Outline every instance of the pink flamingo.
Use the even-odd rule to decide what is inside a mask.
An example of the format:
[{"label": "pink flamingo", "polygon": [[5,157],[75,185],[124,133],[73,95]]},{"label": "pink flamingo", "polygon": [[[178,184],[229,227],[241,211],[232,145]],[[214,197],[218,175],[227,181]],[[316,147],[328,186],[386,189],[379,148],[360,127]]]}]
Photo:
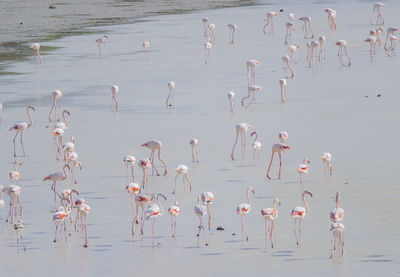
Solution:
[{"label": "pink flamingo", "polygon": [[56,159],[59,160],[59,155],[61,155],[61,149],[63,146],[63,138],[64,130],[60,128],[56,128],[51,131],[51,134],[55,137],[53,138],[54,144],[53,146],[56,153]]},{"label": "pink flamingo", "polygon": [[199,140],[196,138],[194,138],[190,140],[189,143],[191,145],[192,151],[192,162],[195,163],[195,162],[199,163],[198,154],[198,145],[197,147]]},{"label": "pink flamingo", "polygon": [[185,165],[178,165],[178,166],[176,169],[177,174],[175,178],[174,188],[172,194],[175,194],[176,188],[176,184],[178,176],[181,174],[183,175],[183,182],[184,192],[186,192],[185,183],[185,179],[189,184],[190,188],[190,192],[192,192],[192,184],[189,178],[187,173],[188,171],[188,167]]},{"label": "pink flamingo", "polygon": [[[65,207],[60,206],[57,210],[53,215],[53,221],[55,224],[55,234],[54,243],[55,243],[61,239],[62,232],[64,229],[65,235],[67,234],[67,232],[65,222],[66,218],[67,220],[68,215],[64,208]],[[58,234],[60,231],[60,235],[58,239]],[[66,237],[65,236],[65,241],[66,239]],[[62,202],[64,200],[63,198]],[[60,226],[60,230],[59,228]]]},{"label": "pink flamingo", "polygon": [[281,131],[280,133],[279,131],[278,137],[281,143],[286,144],[286,142],[288,138],[288,133],[285,131]]},{"label": "pink flamingo", "polygon": [[[286,73],[286,69],[287,67],[290,71],[291,73],[291,77],[293,80],[294,76],[294,71],[290,64],[290,57],[287,55],[286,55],[282,57],[282,60],[284,64],[285,75]],[[289,76],[285,77],[288,78],[288,77]]]},{"label": "pink flamingo", "polygon": [[173,91],[175,87],[175,82],[171,81],[168,83],[169,93],[169,94],[166,100],[166,105],[169,106],[173,106]]},{"label": "pink flamingo", "polygon": [[98,44],[99,53],[99,57],[101,57],[101,44],[105,44],[106,42],[109,38],[107,35],[102,35],[104,36],[97,39],[96,40],[95,42]]},{"label": "pink flamingo", "polygon": [[72,178],[72,182],[73,180],[74,184],[77,184],[76,177],[75,179],[74,172],[74,166],[75,168],[79,167],[81,171],[82,169],[82,165],[80,161],[78,161],[78,155],[75,151],[71,151],[66,153],[65,160],[66,162],[70,167],[69,171]]},{"label": "pink flamingo", "polygon": [[244,159],[244,154],[246,145],[246,141],[245,134],[246,133],[248,129],[252,128],[252,126],[246,123],[240,123],[235,126],[236,131],[236,136],[235,143],[234,143],[231,155],[231,159],[234,160],[234,151],[238,140],[239,134],[239,132],[241,136],[242,154],[242,159]]},{"label": "pink flamingo", "polygon": [[347,42],[344,40],[338,40],[336,43],[337,46],[339,46],[338,55],[339,58],[342,65],[345,66],[346,66],[343,62],[343,48],[345,52],[345,53],[348,58],[348,68],[351,64],[351,59],[349,53],[348,55],[347,46]]},{"label": "pink flamingo", "polygon": [[167,166],[166,162],[161,158],[162,143],[160,141],[156,140],[150,140],[140,146],[145,147],[151,149],[151,152],[149,160],[151,161],[151,163],[153,170],[152,174],[154,175],[154,169],[156,172],[158,177],[160,175],[154,165],[154,154],[157,149],[158,151],[158,159],[163,163],[164,167],[164,171],[163,175],[165,176],[168,173]]},{"label": "pink flamingo", "polygon": [[288,50],[290,60],[294,62],[296,65],[297,63],[294,59],[294,53],[297,53],[300,47],[299,44],[292,44],[294,45],[290,45],[287,49],[287,52]]},{"label": "pink flamingo", "polygon": [[248,84],[248,86],[255,85],[255,67],[259,65],[259,62],[256,60],[252,60],[254,59],[250,60],[249,60],[246,62],[247,66]]},{"label": "pink flamingo", "polygon": [[368,38],[364,40],[364,42],[368,42],[370,45],[370,58],[372,62],[373,60],[373,58],[376,52],[376,46],[377,38],[373,36],[372,36],[368,37]]},{"label": "pink flamingo", "polygon": [[277,202],[280,206],[281,204],[280,199],[276,198],[275,198],[272,205],[274,207],[270,208],[262,209],[260,214],[264,217],[265,221],[265,251],[267,250],[268,236],[269,236],[271,244],[271,248],[275,247],[274,246],[273,244],[274,230],[274,224],[275,220],[278,216],[278,215],[276,207]]},{"label": "pink flamingo", "polygon": [[284,103],[285,103],[285,88],[287,84],[287,83],[286,79],[280,79],[279,82],[281,89],[281,102]]},{"label": "pink flamingo", "polygon": [[147,51],[150,47],[150,43],[148,41],[144,41],[142,45],[145,51]]},{"label": "pink flamingo", "polygon": [[398,39],[396,36],[392,35],[389,36],[390,44],[390,45],[388,49],[387,50],[387,55],[390,56],[395,56],[395,46]]},{"label": "pink flamingo", "polygon": [[59,100],[63,95],[63,93],[59,90],[55,90],[52,92],[53,100],[53,104],[49,114],[49,122],[53,121],[52,120],[52,114],[54,109],[54,116],[57,117],[57,112],[56,114],[57,107],[56,103],[58,98]]},{"label": "pink flamingo", "polygon": [[78,210],[81,217],[83,217],[84,221],[84,226],[85,238],[85,242],[83,247],[86,248],[88,247],[88,240],[87,223],[87,216],[90,212],[90,206],[86,204],[82,204],[78,206]]},{"label": "pink flamingo", "polygon": [[214,201],[214,194],[211,192],[203,192],[200,196],[203,203],[204,204],[205,204],[207,208],[208,218],[208,226],[209,232],[211,229],[211,205]]},{"label": "pink flamingo", "polygon": [[380,47],[382,46],[382,42],[381,35],[383,31],[383,30],[382,28],[378,28],[377,27],[376,32],[377,43],[379,43],[379,47]]},{"label": "pink flamingo", "polygon": [[237,206],[236,211],[241,217],[241,221],[242,239],[242,245],[243,247],[244,238],[244,234],[246,237],[246,241],[248,241],[248,237],[247,233],[245,229],[244,222],[244,216],[245,216],[250,213],[251,205],[250,197],[249,194],[251,190],[254,195],[255,191],[254,188],[253,188],[249,186],[247,190],[247,198],[248,202],[246,203],[242,203]]},{"label": "pink flamingo", "polygon": [[13,125],[9,130],[9,131],[16,130],[16,134],[13,140],[14,148],[14,157],[16,157],[16,153],[15,142],[16,139],[18,134],[20,134],[20,142],[22,147],[23,155],[24,156],[26,156],[24,149],[23,141],[23,137],[22,135],[23,131],[31,127],[33,123],[32,116],[31,118],[30,110],[36,111],[34,110],[36,109],[32,106],[30,104],[27,108],[27,112],[29,120],[29,124],[26,122],[18,122]]},{"label": "pink flamingo", "polygon": [[297,169],[297,173],[299,173],[300,178],[301,194],[304,190],[302,179],[302,175],[307,175],[309,169],[308,164],[310,164],[310,162],[306,157],[303,161],[303,164],[300,164]]},{"label": "pink flamingo", "polygon": [[[132,207],[132,211],[135,212],[134,207],[135,209],[136,204],[135,203],[135,199],[138,194],[140,191],[140,185],[136,183],[131,183],[127,184],[125,189],[128,194],[130,194],[131,198]],[[134,225],[136,222],[134,219],[132,222],[132,235],[134,235]],[[132,217],[135,218],[135,217],[136,216]]]},{"label": "pink flamingo", "polygon": [[230,40],[231,42],[229,43],[233,44],[235,41],[235,33],[237,29],[238,28],[236,24],[232,23],[230,23],[226,26],[229,28],[229,34]]},{"label": "pink flamingo", "polygon": [[172,238],[176,238],[176,217],[179,215],[180,211],[178,200],[174,202],[176,203],[168,208],[168,212],[170,215],[171,219],[172,237]]},{"label": "pink flamingo", "polygon": [[324,153],[323,153],[321,157],[322,161],[324,164],[324,174],[326,178],[326,173],[327,171],[331,174],[329,175],[332,176],[333,166],[332,168],[331,161],[332,157],[330,153],[326,152]]},{"label": "pink flamingo", "polygon": [[79,192],[77,190],[73,189],[64,189],[61,193],[61,199],[65,199],[68,200],[66,207],[67,208],[65,209],[70,211],[69,215],[71,224],[73,223],[73,218],[72,211],[74,207],[74,203],[75,203],[73,196],[74,192],[77,196],[79,196]]},{"label": "pink flamingo", "polygon": [[294,32],[294,26],[293,22],[289,22],[291,21],[285,23],[286,31],[285,41],[285,45],[289,44],[288,43],[289,38],[291,38]]},{"label": "pink flamingo", "polygon": [[79,208],[80,205],[86,204],[86,200],[82,198],[77,198],[74,203],[74,207],[78,208],[77,209],[76,217],[75,218],[75,222],[74,226],[75,232],[80,232],[77,229],[77,224],[79,220],[81,221],[81,225],[82,227],[81,231],[83,231],[83,227],[82,216],[80,215]]},{"label": "pink flamingo", "polygon": [[134,156],[130,155],[126,155],[123,160],[124,163],[126,167],[126,183],[128,183],[128,167],[131,167],[132,182],[135,182],[134,171],[134,167],[136,160],[136,158]]},{"label": "pink flamingo", "polygon": [[204,37],[208,37],[208,25],[209,19],[208,17],[204,17],[202,20],[204,25]]},{"label": "pink flamingo", "polygon": [[17,217],[17,211],[16,202],[17,200],[20,207],[20,212],[19,217],[17,221],[22,221],[23,211],[23,206],[20,197],[21,193],[21,189],[19,186],[15,185],[10,185],[3,188],[3,192],[4,190],[8,195],[10,199],[9,208],[9,215],[5,222],[9,222],[9,218],[11,218],[11,224],[14,224],[15,220]]},{"label": "pink flamingo", "polygon": [[331,226],[332,235],[331,242],[331,254],[330,258],[333,258],[334,251],[337,249],[340,257],[344,256],[344,247],[343,232],[345,228],[343,224],[341,223],[332,223]]},{"label": "pink flamingo", "polygon": [[319,39],[320,49],[318,57],[318,61],[322,61],[322,54],[324,57],[324,61],[326,58],[326,51],[325,44],[326,40],[325,36],[320,36]]},{"label": "pink flamingo", "polygon": [[314,38],[314,34],[312,30],[311,23],[311,17],[306,17],[308,16],[299,18],[299,20],[303,22],[302,29],[304,36],[305,39],[308,39],[309,37],[308,38],[307,26],[308,26],[312,36],[310,38],[312,39]]},{"label": "pink flamingo", "polygon": [[139,207],[141,207],[142,213],[141,221],[141,225],[140,229],[141,231],[141,235],[143,235],[144,231],[143,233],[144,222],[145,206],[150,202],[150,198],[148,195],[139,193],[137,195],[136,193],[135,199],[136,211],[132,226],[132,234],[134,237],[135,233],[134,228],[134,224],[138,222],[137,220],[139,215],[140,211]]},{"label": "pink flamingo", "polygon": [[[203,217],[207,215],[207,207],[201,204],[200,203],[201,196],[198,196],[197,200],[197,204],[194,208],[195,214],[199,217],[200,223],[198,227],[199,230],[196,236],[198,237],[197,244],[198,245],[199,245],[200,237],[201,230],[204,229],[203,224]],[[207,238],[205,235],[205,241],[206,239],[205,245],[208,246]]]},{"label": "pink flamingo", "polygon": [[315,40],[311,40],[313,41],[310,41],[310,50],[311,50],[308,61],[309,67],[311,67],[312,61],[314,57],[314,50],[315,52],[315,58],[316,62],[318,61],[317,56],[317,48],[321,46],[320,45],[319,41]]},{"label": "pink flamingo", "polygon": [[[144,188],[146,183],[147,183],[147,171],[151,166],[151,161],[148,159],[143,159],[139,161],[139,167],[142,168],[143,172],[142,188]],[[146,187],[146,192],[147,190],[147,185]]]},{"label": "pink flamingo", "polygon": [[[155,221],[158,216],[162,216],[164,213],[163,208],[159,200],[159,197],[165,198],[163,199],[166,200],[166,196],[160,193],[158,193],[154,195],[153,194],[152,199],[153,203],[148,206],[145,212],[146,218],[147,220],[151,219],[152,221],[152,245],[154,248],[154,242],[156,234],[155,233]],[[157,240],[157,244],[160,245],[160,244]]]},{"label": "pink flamingo", "polygon": [[269,24],[270,24],[271,28],[269,29],[271,29],[271,33],[273,33],[273,18],[276,16],[278,16],[278,13],[274,12],[268,12],[266,15],[267,19],[267,23],[264,26],[263,31],[265,35],[267,32],[267,30],[266,30]]},{"label": "pink flamingo", "polygon": [[261,142],[258,141],[258,133],[255,131],[251,133],[251,138],[254,134],[255,136],[254,141],[252,145],[253,151],[254,149],[254,153],[253,160],[257,159],[256,158],[256,151],[258,154],[258,160],[260,160],[260,151],[262,144],[261,146]]},{"label": "pink flamingo", "polygon": [[68,176],[66,170],[67,168],[70,169],[70,166],[67,164],[65,164],[63,168],[63,172],[59,172],[53,173],[45,177],[42,181],[50,180],[54,182],[53,183],[51,187],[51,189],[54,193],[54,205],[56,205],[56,199],[57,195],[56,188],[56,184],[57,182],[65,180]]},{"label": "pink flamingo", "polygon": [[71,115],[69,111],[67,110],[63,110],[62,114],[63,120],[65,122],[57,122],[53,127],[53,129],[59,128],[64,130],[64,131],[68,129],[69,127],[68,121],[67,120],[65,116],[66,115],[70,116]]},{"label": "pink flamingo", "polygon": [[10,182],[15,181],[17,185],[18,183],[18,181],[20,177],[20,174],[18,170],[17,166],[22,166],[22,163],[20,161],[16,160],[15,159],[14,166],[14,170],[9,173]]},{"label": "pink flamingo", "polygon": [[[255,85],[250,85],[248,88],[248,95],[244,97],[243,97],[241,102],[243,107],[244,107],[247,109],[251,104],[256,102],[256,92],[262,89],[260,88],[262,87]],[[251,93],[253,95],[252,99],[248,104],[246,107],[244,105],[244,100],[250,97]]]},{"label": "pink flamingo", "polygon": [[234,101],[235,94],[232,90],[231,92],[228,92],[227,96],[230,103],[231,111],[232,116],[234,113],[234,104],[233,99]]},{"label": "pink flamingo", "polygon": [[331,210],[330,213],[330,220],[334,223],[338,223],[342,222],[343,218],[345,213],[343,208],[340,207],[341,200],[339,191],[336,194],[336,198],[335,203],[336,201],[336,205],[335,209]]},{"label": "pink flamingo", "polygon": [[210,38],[211,36],[210,41],[212,37],[212,41],[215,46],[216,41],[215,28],[215,24],[210,24],[209,23],[208,28],[210,31]]},{"label": "pink flamingo", "polygon": [[337,27],[335,19],[336,13],[336,11],[330,8],[326,8],[324,11],[328,14],[328,22],[329,28],[336,31]]},{"label": "pink flamingo", "polygon": [[271,168],[271,167],[275,153],[278,153],[280,161],[278,178],[276,179],[280,179],[281,177],[282,158],[282,154],[285,150],[290,149],[291,149],[291,147],[283,143],[279,143],[277,144],[273,144],[272,149],[272,154],[269,166],[267,172],[267,178],[271,180],[270,172]]},{"label": "pink flamingo", "polygon": [[384,46],[384,50],[388,50],[387,45],[387,43],[391,35],[395,36],[394,35],[395,33],[400,30],[399,28],[392,27],[388,27],[386,33],[387,31],[387,35]]},{"label": "pink flamingo", "polygon": [[115,112],[118,112],[118,109],[119,103],[117,99],[117,94],[119,91],[119,87],[117,85],[113,85],[112,87],[111,85],[112,99],[112,107],[114,103],[115,100]]},{"label": "pink flamingo", "polygon": [[43,63],[42,58],[40,54],[40,44],[38,43],[32,43],[34,44],[30,45],[30,48],[33,49],[34,56],[39,58],[40,65],[41,64]]},{"label": "pink flamingo", "polygon": [[205,64],[207,64],[209,60],[210,54],[210,50],[212,47],[211,40],[208,39],[205,44],[204,46],[206,58],[205,59]]},{"label": "pink flamingo", "polygon": [[373,11],[371,19],[371,25],[373,25],[373,21],[375,13],[375,10],[377,13],[376,21],[375,25],[384,25],[384,18],[381,12],[381,8],[385,6],[385,4],[381,2],[377,2],[373,4]]},{"label": "pink flamingo", "polygon": [[2,191],[3,193],[4,188],[1,184],[0,187],[0,223],[2,222],[3,218],[3,211],[5,204],[4,199],[3,201],[3,196]]},{"label": "pink flamingo", "polygon": [[[312,197],[312,193],[308,191],[304,191],[302,194],[302,199],[305,206],[305,208],[300,206],[299,206],[295,208],[291,211],[291,215],[294,220],[294,231],[296,238],[297,245],[300,246],[301,236],[300,238],[301,232],[301,224],[302,220],[309,211],[309,207],[307,202],[305,200],[305,196],[306,194]],[[299,221],[298,237],[297,239],[296,223],[298,219]]]}]

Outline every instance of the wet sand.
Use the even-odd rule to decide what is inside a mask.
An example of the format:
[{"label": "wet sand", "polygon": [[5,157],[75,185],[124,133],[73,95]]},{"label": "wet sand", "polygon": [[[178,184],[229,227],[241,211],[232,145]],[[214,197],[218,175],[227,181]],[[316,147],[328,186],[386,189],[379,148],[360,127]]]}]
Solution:
[{"label": "wet sand", "polygon": [[[262,32],[264,13],[282,7],[273,5],[202,11],[190,14],[149,17],[147,23],[102,27],[111,37],[103,49],[103,57],[98,59],[95,39],[101,34],[68,37],[49,42],[48,46],[61,47],[45,57],[43,66],[39,66],[32,57],[29,61],[13,64],[9,70],[24,74],[1,76],[0,100],[5,106],[0,131],[1,176],[5,185],[12,163],[12,133],[7,131],[13,122],[26,120],[25,105],[35,104],[34,125],[24,135],[27,157],[22,159],[21,182],[27,252],[17,254],[15,232],[4,223],[0,251],[4,273],[22,277],[34,271],[48,277],[62,270],[62,276],[73,274],[110,276],[131,273],[155,276],[173,270],[175,276],[215,274],[222,276],[234,276],[247,273],[285,276],[358,275],[369,276],[398,274],[399,262],[396,215],[399,173],[396,166],[400,135],[397,126],[399,97],[396,86],[398,57],[388,58],[380,48],[375,62],[369,62],[369,45],[363,42],[370,28],[371,3],[359,2],[328,4],[337,10],[338,32],[329,32],[323,3],[308,3],[301,6],[284,5],[285,11],[276,18],[274,35],[263,36]],[[71,111],[71,126],[65,134],[65,139],[75,135],[77,151],[84,167],[77,175],[78,185],[74,186],[64,181],[57,189],[76,187],[92,208],[89,218],[89,249],[83,249],[80,235],[75,233],[67,243],[53,244],[52,199],[50,184],[40,181],[44,176],[61,169],[62,163],[55,162],[51,136],[47,127],[47,116],[51,106],[51,90],[60,89],[65,93],[60,103]],[[164,144],[163,152],[171,173],[164,177],[150,177],[149,191],[167,193],[167,201],[162,203],[165,209],[177,199],[181,206],[181,213],[177,220],[177,241],[171,238],[170,219],[167,214],[157,219],[156,230],[161,246],[153,249],[151,245],[151,225],[146,222],[144,239],[131,238],[130,227],[132,216],[129,197],[125,192],[125,167],[121,160],[128,153],[139,159],[149,156],[149,151],[139,146],[149,139],[159,139]],[[301,25],[296,22],[295,42],[300,44],[294,80],[287,80],[287,103],[281,104],[278,80],[285,76],[280,58],[284,53],[284,25],[288,11],[293,11],[297,16],[310,15],[316,34],[327,36],[327,60],[310,70],[305,63],[305,42],[300,31]],[[305,156],[311,160],[310,173],[304,179],[305,187],[315,195],[310,201],[310,212],[302,223],[302,248],[296,247],[290,210],[301,204],[296,168]],[[248,122],[259,132],[262,145],[262,161],[253,162],[249,139],[245,160],[230,161],[230,153],[234,140],[234,126],[240,122]],[[345,258],[330,260],[329,212],[334,206],[335,191],[341,191],[345,212]],[[197,195],[204,191],[212,191],[216,197],[213,206],[213,230],[209,236],[209,246],[197,245],[198,220],[193,211]],[[267,181],[265,175],[272,144],[277,142],[280,130],[289,132],[288,144],[293,148],[285,153],[282,180]],[[270,207],[275,196],[282,200],[276,223],[276,247],[264,253],[264,220],[260,214],[261,208]],[[263,88],[258,94],[258,103],[245,110],[240,107],[240,99],[247,94],[246,59],[258,59],[261,64],[256,69],[256,83]],[[246,200],[245,193],[248,185],[255,187],[251,213],[245,219],[250,240],[242,248],[240,238],[240,218],[235,213],[236,205]],[[212,51],[209,64],[205,65],[201,19],[206,15],[217,27],[217,45]],[[184,194],[179,182],[176,196],[171,194],[177,164],[187,164],[194,192]],[[335,41],[342,38],[348,41],[353,64],[351,68],[342,68],[337,61]],[[324,179],[320,157],[323,152],[332,152],[334,174],[330,182]],[[400,4],[392,1],[385,11],[385,28],[396,24],[396,13]],[[111,95],[109,86],[119,84],[120,113],[116,114],[111,110]],[[189,141],[193,136],[199,139],[200,163],[192,166]],[[170,79],[175,81],[175,110],[167,109],[165,104]],[[236,45],[229,45],[226,25],[233,21],[239,26]],[[236,91],[236,115],[230,115],[226,93]],[[141,49],[141,42],[146,39],[152,44],[148,54]],[[274,162],[271,175],[276,178],[278,162]],[[214,230],[221,224],[225,231]],[[136,167],[138,179],[143,175]]]}]

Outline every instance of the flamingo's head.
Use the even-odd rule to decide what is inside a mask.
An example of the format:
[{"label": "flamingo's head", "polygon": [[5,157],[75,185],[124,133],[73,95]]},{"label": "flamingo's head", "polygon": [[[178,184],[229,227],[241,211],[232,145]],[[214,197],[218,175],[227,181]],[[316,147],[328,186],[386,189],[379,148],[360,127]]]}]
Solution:
[{"label": "flamingo's head", "polygon": [[306,158],[304,158],[303,163],[304,164],[310,164],[310,161]]},{"label": "flamingo's head", "polygon": [[291,147],[287,145],[283,145],[282,148],[286,150],[289,149],[291,149]]},{"label": "flamingo's head", "polygon": [[175,202],[175,206],[177,206],[178,208],[179,204],[177,200]]},{"label": "flamingo's head", "polygon": [[303,194],[304,196],[306,194],[310,196],[311,197],[313,197],[312,193],[308,191],[304,191]]},{"label": "flamingo's head", "polygon": [[252,191],[253,195],[255,193],[255,189],[254,188],[249,186],[248,189],[248,190]]},{"label": "flamingo's head", "polygon": [[28,109],[33,109],[31,110],[35,111],[35,107],[31,105],[30,106],[29,104]]},{"label": "flamingo's head", "polygon": [[140,146],[142,147],[148,147],[148,143],[145,143]]},{"label": "flamingo's head", "polygon": [[276,203],[280,204],[278,205],[281,206],[281,202],[279,198],[275,198]]},{"label": "flamingo's head", "polygon": [[68,116],[70,116],[70,112],[67,110],[65,110],[62,112],[68,114]]},{"label": "flamingo's head", "polygon": [[257,133],[258,132],[254,131],[251,133],[251,138],[253,135],[257,135]]}]

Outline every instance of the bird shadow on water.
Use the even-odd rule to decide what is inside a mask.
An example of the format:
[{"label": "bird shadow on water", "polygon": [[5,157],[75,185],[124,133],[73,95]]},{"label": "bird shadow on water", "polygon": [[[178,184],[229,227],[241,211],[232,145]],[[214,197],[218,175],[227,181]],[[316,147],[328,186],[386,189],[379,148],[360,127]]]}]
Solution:
[{"label": "bird shadow on water", "polygon": [[213,256],[222,255],[226,253],[221,252],[218,252],[214,253],[204,253],[200,255],[209,256]]},{"label": "bird shadow on water", "polygon": [[291,251],[275,251],[273,255],[272,253],[272,256],[277,257],[289,257],[293,256],[293,253],[295,252]]},{"label": "bird shadow on water", "polygon": [[[389,262],[393,262],[393,260],[387,259],[366,259],[364,260],[360,260],[360,262],[365,262],[363,263],[367,262],[380,263]],[[382,258],[386,256],[384,255],[378,254],[376,255],[370,255],[364,256],[367,258]]]}]

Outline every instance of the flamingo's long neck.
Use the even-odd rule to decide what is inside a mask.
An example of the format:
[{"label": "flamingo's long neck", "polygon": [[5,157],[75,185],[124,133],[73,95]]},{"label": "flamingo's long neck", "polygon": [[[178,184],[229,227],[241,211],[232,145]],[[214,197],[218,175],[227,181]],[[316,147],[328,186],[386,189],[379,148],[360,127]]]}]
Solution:
[{"label": "flamingo's long neck", "polygon": [[18,171],[17,168],[17,164],[19,163],[15,162],[14,163],[14,170],[17,171]]},{"label": "flamingo's long neck", "polygon": [[276,210],[276,201],[277,203],[276,199],[274,199],[273,204],[273,209]]},{"label": "flamingo's long neck", "polygon": [[29,107],[27,108],[27,112],[29,119],[30,123],[29,123],[27,128],[30,128],[32,126],[33,122],[30,112]]},{"label": "flamingo's long neck", "polygon": [[255,132],[255,138],[254,142],[258,140],[258,134],[259,133]]},{"label": "flamingo's long neck", "polygon": [[67,173],[66,170],[67,166],[65,165],[63,168],[63,177],[62,177],[64,181],[67,177]]},{"label": "flamingo's long neck", "polygon": [[66,128],[70,127],[69,126],[68,122],[67,121],[65,116],[65,112],[63,112],[63,118]]},{"label": "flamingo's long neck", "polygon": [[305,212],[308,213],[309,211],[309,206],[305,199],[305,193],[302,194],[302,199],[305,206]]},{"label": "flamingo's long neck", "polygon": [[236,128],[236,134],[235,143],[234,143],[231,155],[232,159],[234,159],[233,156],[234,152],[238,139],[239,132],[239,128]]},{"label": "flamingo's long neck", "polygon": [[201,197],[199,195],[197,199],[197,204],[200,205],[200,203]]},{"label": "flamingo's long neck", "polygon": [[160,212],[159,214],[161,217],[164,213],[163,207],[162,206],[159,200],[159,195],[157,195],[157,203],[160,208]]},{"label": "flamingo's long neck", "polygon": [[51,117],[52,113],[56,106],[56,96],[53,96],[53,104],[49,114],[49,120],[50,122],[52,118]]},{"label": "flamingo's long neck", "polygon": [[250,190],[249,188],[247,191],[247,196],[248,204],[251,205],[250,196],[249,194]]},{"label": "flamingo's long neck", "polygon": [[339,209],[340,205],[340,195],[338,192],[336,195],[336,209]]}]

